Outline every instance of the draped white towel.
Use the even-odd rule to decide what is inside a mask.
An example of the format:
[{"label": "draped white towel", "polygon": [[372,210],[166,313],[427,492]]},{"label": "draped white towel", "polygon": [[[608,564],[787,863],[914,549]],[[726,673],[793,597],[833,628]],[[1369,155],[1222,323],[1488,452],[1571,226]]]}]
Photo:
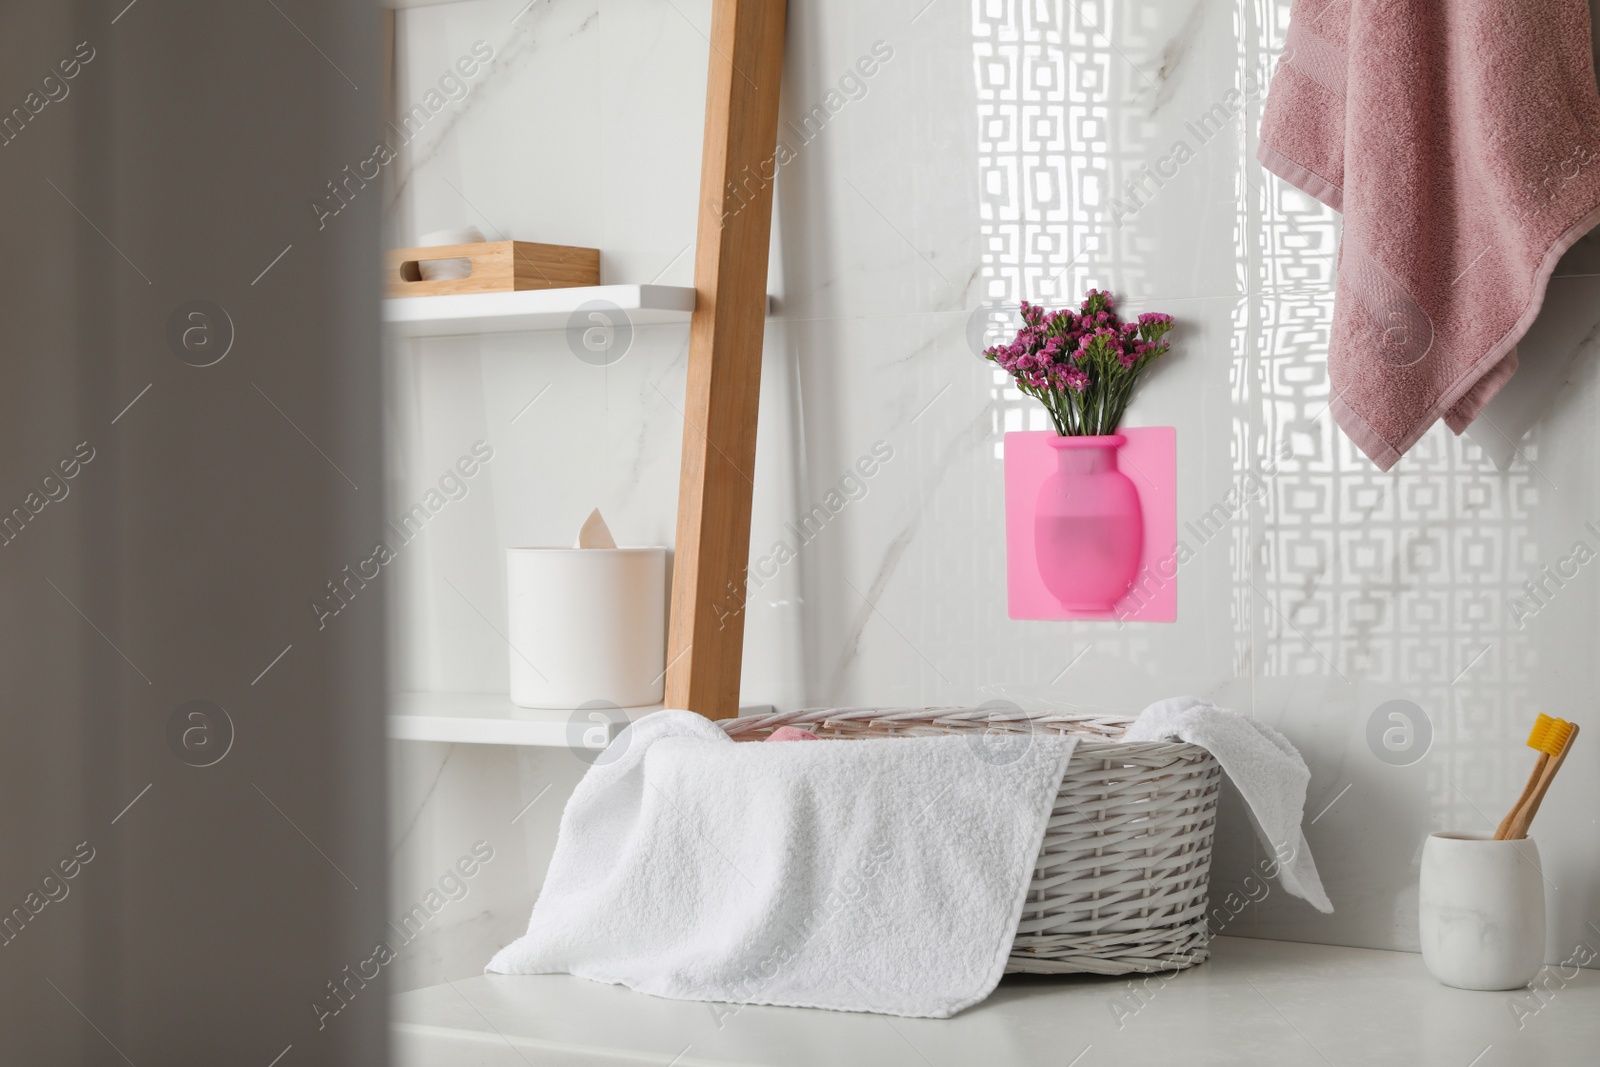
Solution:
[{"label": "draped white towel", "polygon": [[795,743],[734,743],[718,726],[691,712],[667,709],[633,723],[580,781],[562,817],[557,844],[526,935],[494,955],[487,970],[505,973],[565,973],[678,999],[811,1007],[945,1018],[989,996],[1004,971],[1045,829],[1076,739],[1049,735],[966,735]]},{"label": "draped white towel", "polygon": [[1301,755],[1282,734],[1259,721],[1192,696],[1162,700],[1147,707],[1123,735],[1123,742],[1181,740],[1210,750],[1245,800],[1262,841],[1279,859],[1279,881],[1290,894],[1304,899],[1325,914],[1334,910],[1324,890],[1301,826],[1310,773]]}]

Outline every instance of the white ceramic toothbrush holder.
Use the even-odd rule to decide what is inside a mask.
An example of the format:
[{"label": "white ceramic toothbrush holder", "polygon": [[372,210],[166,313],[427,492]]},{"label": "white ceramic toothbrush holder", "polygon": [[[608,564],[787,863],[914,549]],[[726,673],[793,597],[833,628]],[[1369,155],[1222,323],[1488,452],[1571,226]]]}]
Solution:
[{"label": "white ceramic toothbrush holder", "polygon": [[1428,836],[1422,855],[1419,892],[1419,930],[1423,959],[1430,972],[1445,985],[1470,990],[1507,990],[1525,987],[1541,969],[1546,941],[1546,911],[1540,855],[1533,839],[1495,841],[1490,833],[1436,832]]},{"label": "white ceramic toothbrush holder", "polygon": [[510,695],[514,705],[539,709],[574,709],[597,700],[627,708],[659,703],[663,697],[665,645],[665,548],[507,548]]}]

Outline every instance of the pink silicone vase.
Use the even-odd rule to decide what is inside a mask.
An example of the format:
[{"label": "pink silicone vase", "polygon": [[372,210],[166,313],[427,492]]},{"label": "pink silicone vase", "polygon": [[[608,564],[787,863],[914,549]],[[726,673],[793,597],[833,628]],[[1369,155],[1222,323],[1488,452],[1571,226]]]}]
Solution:
[{"label": "pink silicone vase", "polygon": [[1046,588],[1070,611],[1109,613],[1128,590],[1135,577],[1143,546],[1143,515],[1136,487],[1117,467],[1117,449],[1127,440],[1120,434],[1101,436],[1051,437],[1048,444],[1056,450],[1057,470],[1041,484],[1034,516],[1035,552],[1040,575]]}]

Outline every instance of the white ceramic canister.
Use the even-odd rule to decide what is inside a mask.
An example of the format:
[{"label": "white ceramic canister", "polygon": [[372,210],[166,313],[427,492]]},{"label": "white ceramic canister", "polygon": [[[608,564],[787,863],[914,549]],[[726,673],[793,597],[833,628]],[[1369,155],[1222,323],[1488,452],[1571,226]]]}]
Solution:
[{"label": "white ceramic canister", "polygon": [[[471,260],[466,258],[449,258],[434,260],[420,260],[417,265],[420,278],[425,281],[465,279],[470,276],[472,269]],[[418,247],[433,247],[484,243],[485,237],[475,225],[462,228],[434,231],[424,235],[418,240]]]},{"label": "white ceramic canister", "polygon": [[665,548],[656,547],[633,548],[507,548],[510,693],[514,705],[542,709],[574,709],[597,700],[625,708],[659,703],[663,697],[665,646]]},{"label": "white ceramic canister", "polygon": [[1540,855],[1532,839],[1495,841],[1489,833],[1439,832],[1428,835],[1423,851],[1419,891],[1419,932],[1424,963],[1438,980],[1452,987],[1477,990],[1506,990],[1525,987],[1541,968],[1546,940],[1546,911]]}]

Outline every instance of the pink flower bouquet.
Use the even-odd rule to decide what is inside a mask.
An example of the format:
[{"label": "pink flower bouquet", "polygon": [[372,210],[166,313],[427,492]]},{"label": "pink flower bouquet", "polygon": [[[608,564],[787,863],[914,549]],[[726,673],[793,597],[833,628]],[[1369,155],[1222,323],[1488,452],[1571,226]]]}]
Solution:
[{"label": "pink flower bouquet", "polygon": [[1020,391],[1043,402],[1060,436],[1114,435],[1143,370],[1168,350],[1166,336],[1175,322],[1170,314],[1142,313],[1136,322],[1122,322],[1113,310],[1111,293],[1090,289],[1077,314],[1067,310],[1051,311],[1024,301],[1020,307],[1024,324],[1010,345],[996,345],[983,354],[1013,376]]}]

